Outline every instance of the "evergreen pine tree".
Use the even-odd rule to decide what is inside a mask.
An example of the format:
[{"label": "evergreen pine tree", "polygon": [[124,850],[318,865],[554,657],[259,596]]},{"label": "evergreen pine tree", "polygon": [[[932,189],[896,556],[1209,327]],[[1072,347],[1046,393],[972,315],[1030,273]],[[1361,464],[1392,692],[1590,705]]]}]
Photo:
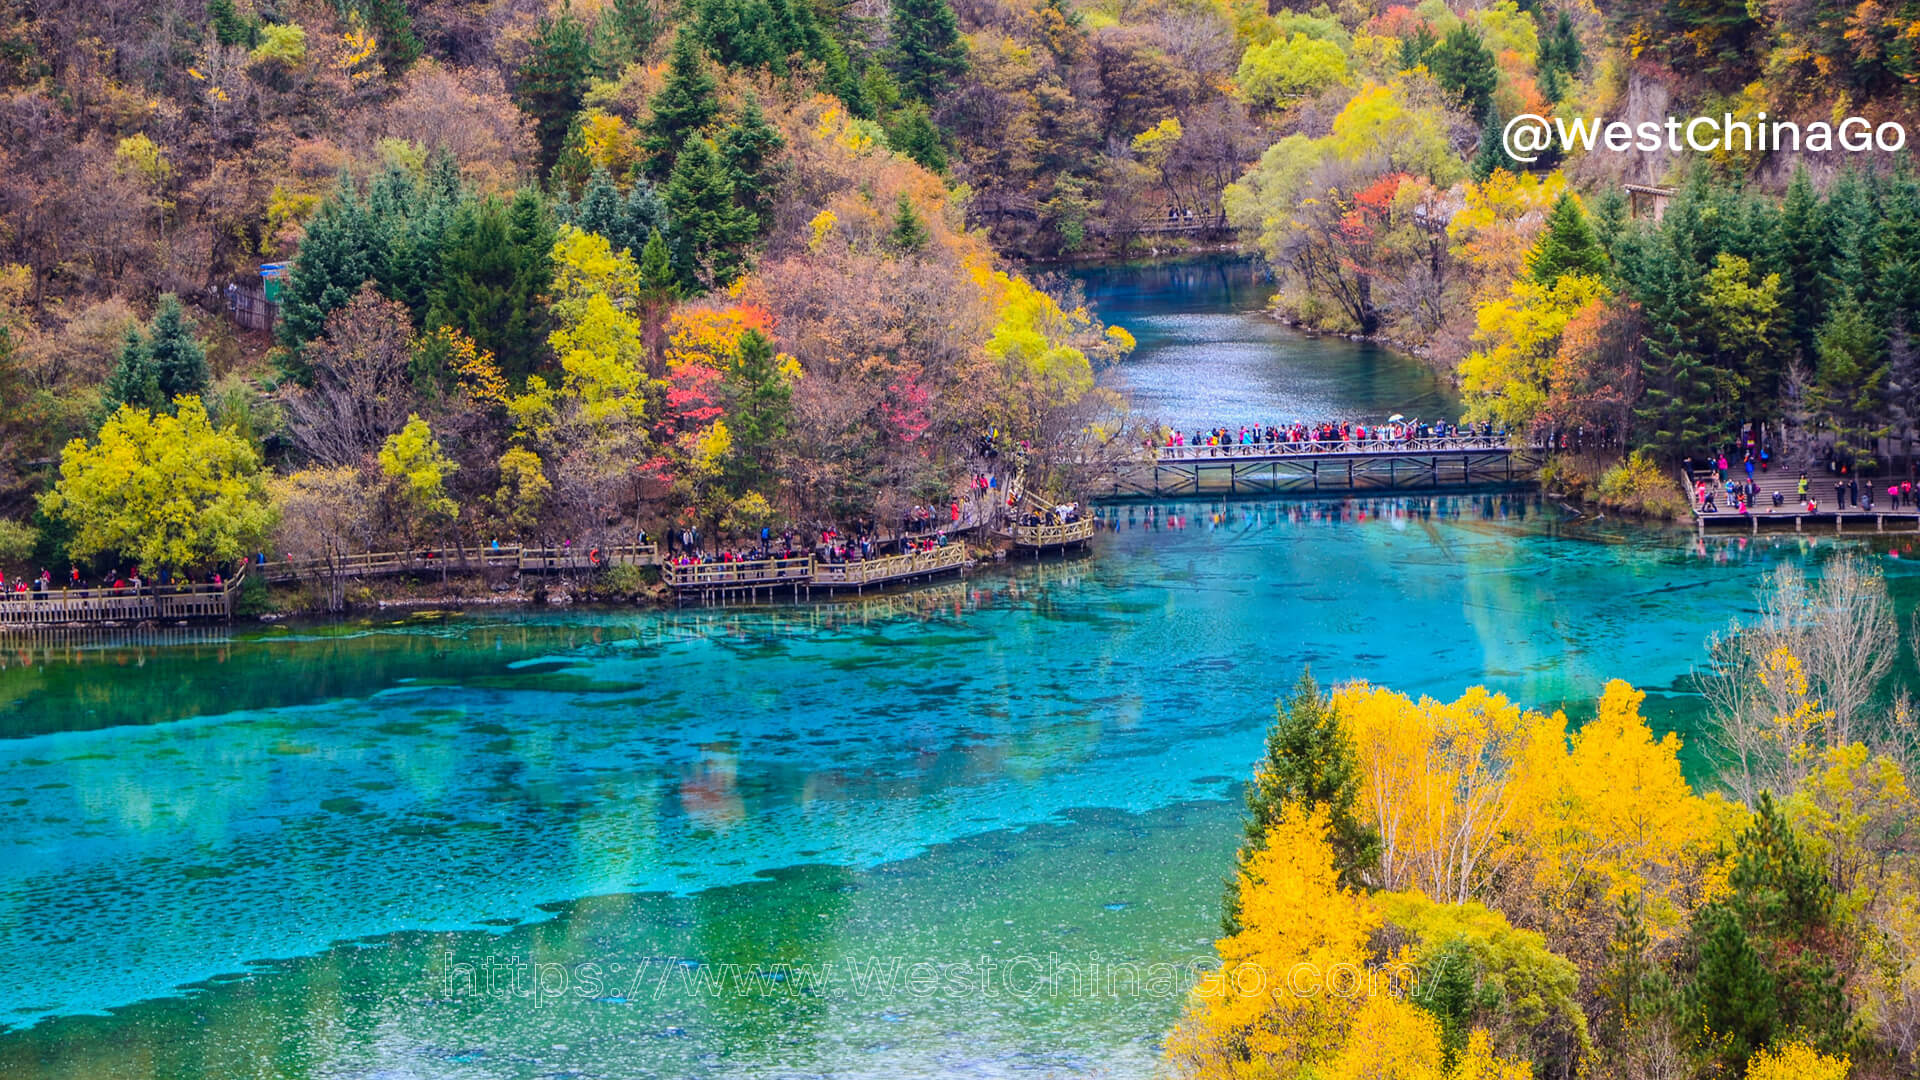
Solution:
[{"label": "evergreen pine tree", "polygon": [[635,178],[623,203],[623,234],[621,241],[623,246],[636,252],[643,248],[652,233],[668,231],[669,223],[666,206],[656,187],[644,178]]},{"label": "evergreen pine tree", "polygon": [[585,25],[566,6],[557,17],[542,16],[530,45],[530,55],[520,69],[516,99],[522,110],[533,120],[541,168],[551,168],[559,157],[592,75],[594,63]]},{"label": "evergreen pine tree", "polygon": [[1563,193],[1554,206],[1528,260],[1528,271],[1540,285],[1550,287],[1563,275],[1572,273],[1604,278],[1608,268],[1607,257],[1577,200],[1569,193]]},{"label": "evergreen pine tree", "polygon": [[776,477],[774,451],[778,441],[789,429],[792,414],[791,389],[778,366],[774,344],[757,330],[749,330],[740,338],[735,366],[726,374],[732,403],[728,411],[728,425],[734,444],[728,468],[730,487],[736,495],[759,489]]},{"label": "evergreen pine tree", "polygon": [[[1267,733],[1264,757],[1246,794],[1248,816],[1236,866],[1243,872],[1255,854],[1265,848],[1267,832],[1281,819],[1287,805],[1309,808],[1324,804],[1329,814],[1331,842],[1343,885],[1359,888],[1363,875],[1378,859],[1379,839],[1358,817],[1359,777],[1356,755],[1329,697],[1323,693],[1309,671],[1304,670],[1290,694],[1278,707],[1276,718]],[[1224,932],[1230,935],[1239,931],[1239,903],[1237,879],[1228,883],[1223,915]]]},{"label": "evergreen pine tree", "polygon": [[660,336],[667,312],[678,294],[678,286],[672,265],[670,249],[659,228],[651,231],[643,247],[638,263],[644,337],[653,374],[658,377]]},{"label": "evergreen pine tree", "polygon": [[689,295],[729,286],[749,265],[748,247],[757,231],[758,221],[750,211],[739,205],[729,169],[711,141],[703,137],[689,140],[680,152],[665,195],[673,225],[673,266],[679,286]]},{"label": "evergreen pine tree", "polygon": [[621,198],[605,168],[596,168],[579,201],[572,209],[571,222],[580,229],[597,234],[608,239],[617,253],[624,245],[619,242],[623,233],[624,207]]},{"label": "evergreen pine tree", "polygon": [[1611,258],[1615,249],[1615,245],[1627,228],[1629,220],[1628,205],[1623,193],[1616,187],[1609,187],[1598,199],[1593,220],[1593,226],[1596,240]]},{"label": "evergreen pine tree", "polygon": [[428,325],[453,327],[466,333],[479,347],[493,352],[503,374],[517,384],[546,361],[541,305],[536,301],[552,275],[545,262],[552,242],[539,213],[532,222],[522,197],[517,197],[511,209],[492,198],[468,202],[459,209],[450,228],[443,257],[443,271],[428,317]]},{"label": "evergreen pine tree", "polygon": [[1472,178],[1477,182],[1484,182],[1496,171],[1503,169],[1515,173],[1521,172],[1521,165],[1508,157],[1503,140],[1503,122],[1497,110],[1489,109],[1481,134],[1478,149],[1469,167]]},{"label": "evergreen pine tree", "polygon": [[124,403],[153,412],[174,412],[174,398],[183,395],[204,395],[210,381],[204,350],[194,336],[179,298],[170,292],[161,296],[145,334],[131,327],[105,389],[105,404],[109,411]]},{"label": "evergreen pine tree", "polygon": [[1835,304],[1817,336],[1812,403],[1831,433],[1834,452],[1844,463],[1863,468],[1874,467],[1877,438],[1883,433],[1875,424],[1888,373],[1880,327],[1869,317],[1866,306],[1848,294]]},{"label": "evergreen pine tree", "polygon": [[1824,209],[1803,166],[1795,171],[1775,220],[1775,229],[1769,263],[1782,274],[1782,300],[1789,316],[1789,327],[1796,350],[1810,364],[1814,358],[1816,338],[1826,307],[1825,279],[1830,253]]},{"label": "evergreen pine tree", "polygon": [[209,0],[206,6],[210,24],[216,40],[223,45],[250,48],[258,43],[258,23],[240,15],[233,0]]},{"label": "evergreen pine tree", "polygon": [[652,0],[610,0],[602,7],[597,32],[592,36],[596,68],[603,76],[615,76],[628,65],[643,58],[660,34],[660,21],[653,7]]},{"label": "evergreen pine tree", "polygon": [[772,226],[774,181],[768,167],[783,146],[783,141],[777,132],[767,123],[756,99],[749,95],[738,119],[721,134],[716,146],[725,162],[739,202],[754,216],[760,232]]},{"label": "evergreen pine tree", "polygon": [[1569,14],[1564,9],[1559,12],[1554,24],[1542,40],[1539,52],[1538,67],[1544,73],[1549,70],[1570,78],[1577,77],[1584,64],[1583,49]]},{"label": "evergreen pine tree", "polygon": [[888,246],[901,253],[914,253],[924,248],[931,236],[925,224],[915,210],[910,200],[904,193],[898,197],[896,213],[887,237]]},{"label": "evergreen pine tree", "polygon": [[1425,65],[1436,41],[1431,31],[1424,22],[1413,33],[1402,39],[1397,66],[1403,71],[1409,71]]},{"label": "evergreen pine tree", "polygon": [[422,45],[414,30],[413,21],[404,0],[357,0],[353,7],[361,16],[378,45],[381,62],[390,75],[402,74],[421,55]]},{"label": "evergreen pine tree", "polygon": [[675,37],[667,79],[650,103],[651,114],[646,124],[643,144],[649,156],[646,167],[647,175],[657,180],[670,178],[683,145],[717,116],[716,84],[700,54],[698,43],[691,32],[684,29]]},{"label": "evergreen pine tree", "polygon": [[343,175],[336,191],[323,204],[306,229],[282,296],[276,334],[286,351],[283,363],[289,375],[302,381],[307,371],[299,354],[302,346],[323,332],[326,316],[347,303],[365,281],[375,278],[375,251],[367,217],[348,178]]},{"label": "evergreen pine tree", "polygon": [[916,103],[895,113],[893,126],[888,133],[888,142],[892,148],[932,172],[944,174],[949,164],[946,150],[940,133],[931,120],[924,104]]},{"label": "evergreen pine tree", "polygon": [[1484,122],[1491,112],[1492,94],[1498,84],[1498,69],[1493,55],[1478,32],[1463,22],[1449,33],[1427,56],[1427,66],[1442,87],[1456,96],[1475,120]]},{"label": "evergreen pine tree", "polygon": [[1676,248],[1671,230],[1664,230],[1633,259],[1632,290],[1642,305],[1644,322],[1642,370],[1643,395],[1635,410],[1635,425],[1642,450],[1672,459],[1700,451],[1727,419],[1716,406],[1714,376],[1700,346],[1698,294],[1700,275],[1693,263]]},{"label": "evergreen pine tree", "polygon": [[1558,68],[1551,66],[1542,66],[1539,71],[1538,88],[1542,96],[1549,105],[1557,104],[1566,96],[1566,80]]},{"label": "evergreen pine tree", "polygon": [[1704,904],[1694,918],[1695,975],[1684,1000],[1700,1049],[1736,1075],[1744,1071],[1748,1056],[1785,1035],[1800,1038],[1826,1053],[1845,1053],[1856,1034],[1842,980],[1822,948],[1831,940],[1835,896],[1823,870],[1805,849],[1770,794],[1763,794],[1751,824],[1738,839],[1725,897]]},{"label": "evergreen pine tree", "polygon": [[957,20],[946,0],[891,0],[892,47],[889,65],[900,87],[905,94],[931,106],[938,102],[940,96],[967,67],[966,46],[960,35]]}]

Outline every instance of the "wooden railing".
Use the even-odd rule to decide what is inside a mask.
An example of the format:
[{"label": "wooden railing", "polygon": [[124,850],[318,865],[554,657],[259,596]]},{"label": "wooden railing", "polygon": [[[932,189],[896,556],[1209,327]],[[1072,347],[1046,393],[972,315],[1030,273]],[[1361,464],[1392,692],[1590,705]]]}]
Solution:
[{"label": "wooden railing", "polygon": [[0,626],[12,628],[84,623],[115,623],[168,622],[231,618],[233,603],[246,574],[244,567],[231,579],[219,584],[205,584],[94,589],[65,589],[43,593],[11,592],[0,595]]},{"label": "wooden railing", "polygon": [[1008,528],[1007,534],[1016,545],[1032,547],[1050,547],[1083,542],[1091,539],[1096,522],[1091,518],[1084,518],[1077,521],[1061,524],[1013,525]]},{"label": "wooden railing", "polygon": [[1503,434],[1481,435],[1476,434],[1421,438],[1417,437],[1287,441],[1240,443],[1213,446],[1205,445],[1161,446],[1154,448],[1158,462],[1168,463],[1237,458],[1262,458],[1364,455],[1387,455],[1541,448],[1533,443]]},{"label": "wooden railing", "polygon": [[794,582],[805,583],[811,580],[814,561],[811,555],[785,558],[683,564],[668,562],[661,566],[662,581],[673,588],[746,586]]},{"label": "wooden railing", "polygon": [[613,565],[652,566],[660,564],[658,544],[633,544],[595,548],[591,547],[531,548],[518,548],[518,568],[522,570],[591,569]]},{"label": "wooden railing", "polygon": [[957,567],[965,563],[968,555],[964,546],[956,543],[927,550],[848,562],[818,563],[812,575],[812,583],[823,585],[864,585]]},{"label": "wooden railing", "polygon": [[507,569],[538,571],[569,569],[592,569],[608,565],[650,566],[659,564],[658,544],[615,545],[600,549],[591,546],[526,547],[517,544],[471,548],[465,553],[435,549],[431,551],[361,553],[329,559],[322,557],[270,561],[257,567],[268,581],[278,582],[335,575],[354,578],[417,572],[437,572],[442,570]]}]

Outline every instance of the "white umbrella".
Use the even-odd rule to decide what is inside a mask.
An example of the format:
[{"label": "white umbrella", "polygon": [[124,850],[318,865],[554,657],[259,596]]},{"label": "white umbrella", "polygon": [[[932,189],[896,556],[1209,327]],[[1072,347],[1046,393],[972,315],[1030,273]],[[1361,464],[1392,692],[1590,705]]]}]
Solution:
[{"label": "white umbrella", "polygon": [[1387,422],[1392,423],[1399,423],[1404,421],[1405,417],[1401,414],[1395,413],[1388,418]]}]

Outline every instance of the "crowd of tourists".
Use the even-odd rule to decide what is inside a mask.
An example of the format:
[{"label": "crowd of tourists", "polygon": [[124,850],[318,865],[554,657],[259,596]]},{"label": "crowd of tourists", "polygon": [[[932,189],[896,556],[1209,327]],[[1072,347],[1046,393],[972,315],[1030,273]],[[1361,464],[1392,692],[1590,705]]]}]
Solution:
[{"label": "crowd of tourists", "polygon": [[[105,594],[135,595],[151,587],[173,589],[193,584],[191,578],[179,578],[167,571],[161,571],[157,580],[150,581],[142,575],[139,567],[113,571],[96,581],[84,577],[77,565],[71,566],[65,580],[57,579],[44,566],[37,575],[15,578],[10,582],[4,570],[0,570],[0,598],[21,599],[46,597],[59,589],[66,594],[80,592],[86,595]],[[206,582],[216,586],[226,584],[223,575],[216,570],[207,576]]]},{"label": "crowd of tourists", "polygon": [[[1795,512],[1818,513],[1824,508],[1839,512],[1854,511],[1865,513],[1876,511],[1880,480],[1857,476],[1850,463],[1829,457],[1829,470],[1833,498],[1830,505],[1821,502],[1827,481],[1814,481],[1802,470],[1789,488],[1781,483],[1761,484],[1774,462],[1770,449],[1763,443],[1749,441],[1733,449],[1737,462],[1725,451],[1706,455],[1700,465],[1690,456],[1683,463],[1693,482],[1692,498],[1699,513],[1769,513],[1786,508],[1790,500]],[[1886,511],[1912,511],[1918,509],[1912,480],[1888,480],[1884,489]]]},{"label": "crowd of tourists", "polygon": [[[875,532],[864,530],[851,534],[832,528],[822,529],[812,545],[789,529],[777,534],[763,526],[755,545],[723,545],[711,548],[703,546],[698,529],[688,527],[670,539],[678,541],[678,553],[669,553],[671,565],[686,566],[801,558],[811,554],[828,563],[841,563],[937,549],[949,543],[946,530],[916,534],[905,532],[891,538],[883,538]],[[909,514],[908,521],[920,521],[915,515]],[[958,506],[953,504],[956,520]]]},{"label": "crowd of tourists", "polygon": [[1166,433],[1164,445],[1168,447],[1197,446],[1213,447],[1301,443],[1391,441],[1468,436],[1506,435],[1505,429],[1487,421],[1476,423],[1423,422],[1416,420],[1370,424],[1356,421],[1227,426],[1188,432],[1174,430]]}]

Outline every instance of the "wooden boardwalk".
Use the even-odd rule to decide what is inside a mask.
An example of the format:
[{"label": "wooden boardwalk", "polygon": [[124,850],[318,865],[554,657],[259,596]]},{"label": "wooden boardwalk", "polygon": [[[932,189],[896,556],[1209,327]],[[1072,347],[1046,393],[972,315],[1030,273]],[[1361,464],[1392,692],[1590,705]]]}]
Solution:
[{"label": "wooden boardwalk", "polygon": [[958,571],[969,562],[965,545],[955,543],[927,550],[866,559],[831,562],[810,555],[752,560],[691,563],[668,562],[661,567],[662,582],[674,590],[677,601],[695,600],[706,603],[767,599],[783,594],[796,598],[811,595],[814,590],[857,592]]},{"label": "wooden boardwalk", "polygon": [[[1723,489],[1716,486],[1716,510],[1706,511],[1694,497],[1694,482],[1704,479],[1713,487],[1718,475],[1710,470],[1699,470],[1690,476],[1682,472],[1681,479],[1698,530],[1711,534],[1783,531],[1831,530],[1838,533],[1920,532],[1920,508],[1908,503],[1895,507],[1885,491],[1888,481],[1883,478],[1864,478],[1858,481],[1862,495],[1874,488],[1872,511],[1850,501],[1844,508],[1838,506],[1834,487],[1835,477],[1826,473],[1809,473],[1808,493],[1815,501],[1816,510],[1808,511],[1798,493],[1799,472],[1758,472],[1753,480],[1759,490],[1748,513],[1737,511]],[[1746,478],[1743,469],[1729,469],[1729,476],[1744,485]],[[1781,506],[1773,506],[1773,494],[1781,495]]]},{"label": "wooden boardwalk", "polygon": [[145,584],[142,588],[62,589],[42,594],[10,592],[0,596],[0,631],[11,632],[80,625],[129,626],[231,620],[234,602],[245,577],[245,568],[220,585],[153,586]]},{"label": "wooden boardwalk", "polygon": [[659,564],[658,544],[593,547],[525,547],[518,545],[473,548],[464,553],[436,549],[407,552],[376,552],[261,563],[256,568],[268,582],[279,583],[300,580],[321,580],[329,577],[360,578],[407,574],[463,573],[493,569],[543,573],[561,570],[590,570],[612,565],[654,566]]},{"label": "wooden boardwalk", "polygon": [[1155,449],[1152,459],[1116,471],[1108,496],[1257,495],[1488,487],[1529,481],[1537,477],[1549,451],[1546,445],[1499,435],[1460,435],[1428,438],[1318,440],[1224,445],[1163,446]]}]

